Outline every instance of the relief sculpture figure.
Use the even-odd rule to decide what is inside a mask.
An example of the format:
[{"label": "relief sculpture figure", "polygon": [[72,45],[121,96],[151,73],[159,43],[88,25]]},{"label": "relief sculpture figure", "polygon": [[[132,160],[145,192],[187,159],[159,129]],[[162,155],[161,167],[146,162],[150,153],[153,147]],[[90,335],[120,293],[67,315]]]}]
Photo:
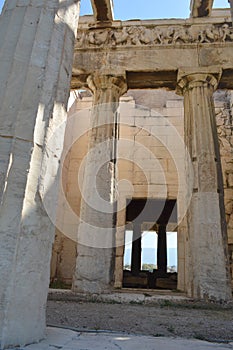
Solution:
[{"label": "relief sculpture figure", "polygon": [[184,43],[188,43],[192,42],[192,38],[190,34],[187,29],[186,29],[182,27],[177,27],[174,31],[172,42],[172,44],[174,44],[179,41],[183,42]]},{"label": "relief sculpture figure", "polygon": [[77,38],[77,47],[93,46],[97,46],[101,47],[106,46],[124,46],[167,45],[202,43],[224,42],[233,40],[233,28],[228,23],[224,23],[222,26],[213,25],[209,25],[203,28],[203,27],[197,32],[194,25],[190,27],[184,26],[156,26],[152,27],[140,26],[128,26],[121,28],[115,28],[95,29],[78,31]]},{"label": "relief sculpture figure", "polygon": [[128,28],[127,27],[123,27],[121,31],[111,31],[110,36],[112,40],[113,45],[121,45],[119,44],[125,45],[127,44],[130,37],[128,32]]},{"label": "relief sculpture figure", "polygon": [[225,23],[225,25],[224,23],[220,29],[219,28],[220,39],[223,43],[224,42],[228,39],[231,40],[233,40],[233,29],[229,27],[229,25]]},{"label": "relief sculpture figure", "polygon": [[152,44],[154,42],[153,31],[150,29],[143,27],[142,26],[140,32],[139,37],[139,41],[143,44]]},{"label": "relief sculpture figure", "polygon": [[205,29],[199,32],[199,36],[198,38],[200,43],[206,42],[208,43],[212,42],[217,41],[219,40],[220,34],[218,28],[216,28],[212,25],[210,26],[209,26]]},{"label": "relief sculpture figure", "polygon": [[131,39],[130,42],[132,45],[141,45],[141,43],[139,39],[139,35],[140,33],[141,27],[135,27],[137,26],[129,28],[128,32],[130,36]]},{"label": "relief sculpture figure", "polygon": [[100,46],[106,43],[106,42],[108,38],[108,31],[104,30],[99,30],[101,31],[90,31],[89,36],[88,34],[88,39],[89,43],[96,46]]}]

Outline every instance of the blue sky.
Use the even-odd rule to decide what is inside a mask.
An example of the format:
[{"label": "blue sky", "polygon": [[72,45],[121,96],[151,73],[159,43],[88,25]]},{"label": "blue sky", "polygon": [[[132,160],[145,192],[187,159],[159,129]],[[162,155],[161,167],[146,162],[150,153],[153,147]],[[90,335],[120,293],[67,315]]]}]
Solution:
[{"label": "blue sky", "polygon": [[[120,19],[124,20],[129,19],[142,19],[165,18],[185,18],[189,17],[189,10],[190,0],[165,0],[161,1],[157,0],[114,0],[114,13],[115,19]],[[91,4],[90,6],[91,0],[81,0],[81,14],[87,14],[92,13]],[[228,0],[214,0],[214,7],[229,7]]]},{"label": "blue sky", "polygon": [[[185,18],[189,17],[189,6],[190,0],[165,0],[161,1],[157,0],[114,0],[114,9],[115,19],[120,19],[124,20],[129,19],[142,19],[165,18]],[[81,14],[87,14],[92,13],[90,2],[90,0],[81,0]],[[214,7],[229,7],[228,0],[214,0]],[[0,11],[3,5],[4,0],[0,0]]]}]

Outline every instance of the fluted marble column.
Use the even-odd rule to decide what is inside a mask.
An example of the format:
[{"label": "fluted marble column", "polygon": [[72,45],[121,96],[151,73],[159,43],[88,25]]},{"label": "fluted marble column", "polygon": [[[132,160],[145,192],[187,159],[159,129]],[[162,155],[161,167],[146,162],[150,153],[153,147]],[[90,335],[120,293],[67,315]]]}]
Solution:
[{"label": "fluted marble column", "polygon": [[58,125],[65,121],[72,67],[73,51],[79,16],[79,0],[6,0],[0,21],[0,181],[0,348],[28,344],[42,339],[45,335],[45,311],[49,280],[50,261],[54,230],[43,204],[46,197],[51,199],[50,213],[55,219],[56,195],[57,190],[56,183],[60,156],[62,149],[64,127],[60,128],[59,137],[52,142],[50,138]]},{"label": "fluted marble column", "polygon": [[89,136],[89,148],[85,166],[80,215],[81,220],[78,231],[78,241],[76,271],[73,285],[73,289],[80,292],[99,293],[106,291],[110,288],[113,282],[115,241],[115,220],[116,200],[115,196],[116,170],[115,163],[116,155],[117,113],[117,109],[120,96],[126,91],[126,85],[124,77],[118,77],[110,75],[101,75],[94,74],[88,77],[88,83],[89,87],[93,93],[94,98]]},{"label": "fluted marble column", "polygon": [[[194,185],[188,190],[192,191],[192,196],[190,205],[187,214],[187,220],[188,230],[186,239],[188,255],[186,258],[187,291],[189,296],[196,298],[219,300],[227,300],[231,298],[231,294],[227,254],[227,239],[223,197],[223,188],[221,167],[213,98],[213,92],[217,87],[221,72],[215,68],[180,71],[178,75],[178,89],[184,96],[185,122],[185,142],[191,159],[194,172]],[[190,169],[187,168],[187,177],[190,173]],[[191,185],[187,182],[187,186]]]}]

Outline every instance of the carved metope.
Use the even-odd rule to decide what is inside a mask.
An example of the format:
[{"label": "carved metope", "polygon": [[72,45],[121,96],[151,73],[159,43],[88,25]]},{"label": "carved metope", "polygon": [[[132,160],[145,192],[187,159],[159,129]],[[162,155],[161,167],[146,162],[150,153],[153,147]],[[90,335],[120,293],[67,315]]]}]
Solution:
[{"label": "carved metope", "polygon": [[79,29],[76,45],[76,49],[81,49],[101,47],[143,46],[166,45],[194,44],[203,43],[210,43],[217,42],[215,43],[233,42],[233,28],[231,27],[231,23],[223,23],[221,24],[209,24],[197,26],[192,25],[156,26],[148,26],[144,25],[136,26],[114,27],[104,28]]}]

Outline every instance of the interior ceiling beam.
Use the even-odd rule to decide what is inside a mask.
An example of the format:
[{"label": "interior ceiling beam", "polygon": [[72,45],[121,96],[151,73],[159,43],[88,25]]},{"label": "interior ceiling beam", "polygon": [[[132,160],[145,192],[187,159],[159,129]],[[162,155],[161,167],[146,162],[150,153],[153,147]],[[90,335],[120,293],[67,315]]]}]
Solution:
[{"label": "interior ceiling beam", "polygon": [[91,2],[93,10],[95,20],[99,22],[109,21],[113,21],[114,16],[113,15],[113,0],[91,0]]},{"label": "interior ceiling beam", "polygon": [[209,16],[211,12],[213,5],[214,0],[191,0],[190,6],[191,16],[192,17],[202,17]]}]

